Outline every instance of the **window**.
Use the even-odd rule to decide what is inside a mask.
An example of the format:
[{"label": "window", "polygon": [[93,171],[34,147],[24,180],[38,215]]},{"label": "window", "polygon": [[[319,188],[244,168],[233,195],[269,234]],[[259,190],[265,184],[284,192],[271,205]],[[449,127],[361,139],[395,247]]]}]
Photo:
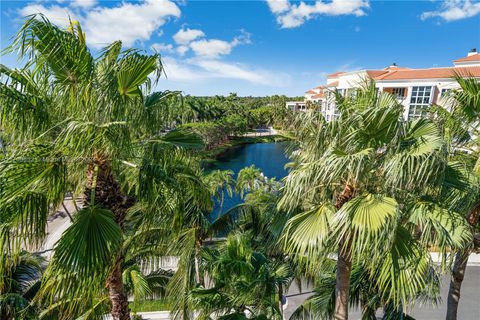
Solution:
[{"label": "window", "polygon": [[441,93],[440,96],[443,97],[443,96],[448,94],[452,89],[447,89],[443,88],[445,89],[441,89]]},{"label": "window", "polygon": [[405,88],[392,88],[392,94],[397,97],[397,99],[399,98],[403,99],[405,96]]},{"label": "window", "polygon": [[417,86],[412,88],[412,93],[409,107],[409,111],[408,118],[413,119],[419,118],[425,115],[425,109],[430,105],[432,96],[432,86]]},{"label": "window", "polygon": [[346,96],[350,98],[355,99],[357,94],[357,89],[355,88],[351,88],[346,90]]}]

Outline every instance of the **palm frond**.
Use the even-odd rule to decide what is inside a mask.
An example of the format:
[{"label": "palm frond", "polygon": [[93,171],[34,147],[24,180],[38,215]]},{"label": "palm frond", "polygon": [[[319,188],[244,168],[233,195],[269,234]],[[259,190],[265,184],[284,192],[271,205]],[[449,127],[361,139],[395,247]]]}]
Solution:
[{"label": "palm frond", "polygon": [[441,136],[436,125],[428,120],[422,119],[406,124],[405,131],[400,143],[400,147],[389,159],[385,167],[386,183],[393,188],[408,190],[414,188],[419,190],[430,184],[436,185],[440,182],[447,163],[445,155],[446,150],[444,141]]},{"label": "palm frond", "polygon": [[72,272],[76,272],[79,277],[84,276],[89,276],[97,274],[104,274],[108,271],[117,250],[122,240],[121,232],[119,227],[110,211],[104,209],[93,207],[88,207],[81,210],[76,214],[74,223],[65,231],[55,248],[52,265],[62,270],[67,270]]},{"label": "palm frond", "polygon": [[364,194],[353,199],[345,204],[332,218],[333,234],[336,239],[336,243],[340,243],[340,239],[345,239],[345,243],[351,243],[352,251],[359,253],[359,258],[364,253],[369,252],[373,262],[377,255],[382,256],[386,230],[391,230],[392,226],[398,215],[398,205],[395,199],[380,195],[368,194]]},{"label": "palm frond", "polygon": [[85,42],[81,40],[80,35],[73,32],[65,31],[54,25],[42,15],[32,15],[27,20],[14,40],[9,50],[17,50],[21,57],[27,56],[36,57],[36,69],[39,70],[45,66],[51,70],[55,78],[58,83],[69,87],[75,87],[77,83],[85,80],[91,77],[93,69],[93,59],[86,46]]},{"label": "palm frond", "polygon": [[160,56],[157,54],[148,56],[140,54],[136,52],[128,53],[119,60],[119,69],[117,73],[118,91],[121,96],[130,98],[139,97],[144,98],[140,87],[147,82],[148,76],[156,71],[158,78],[163,70],[163,67],[160,61]]},{"label": "palm frond", "polygon": [[331,233],[331,222],[334,212],[334,206],[327,204],[323,204],[318,207],[292,217],[287,223],[282,238],[286,252],[293,254],[295,258],[301,262],[306,263],[311,267],[315,267],[319,260],[333,248],[328,245]]},{"label": "palm frond", "polygon": [[412,208],[409,217],[409,222],[413,223],[414,228],[421,230],[421,243],[427,246],[432,245],[444,253],[448,250],[461,248],[472,240],[472,234],[469,226],[463,215],[453,211],[445,209],[434,203],[424,201],[416,204]]}]

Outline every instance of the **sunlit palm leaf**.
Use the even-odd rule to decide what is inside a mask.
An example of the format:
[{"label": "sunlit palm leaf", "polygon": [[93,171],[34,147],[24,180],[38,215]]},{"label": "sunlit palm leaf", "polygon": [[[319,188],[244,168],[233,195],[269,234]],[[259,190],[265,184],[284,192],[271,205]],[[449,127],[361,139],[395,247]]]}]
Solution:
[{"label": "sunlit palm leaf", "polygon": [[334,210],[333,206],[327,204],[323,204],[316,208],[306,212],[297,215],[290,219],[287,223],[282,240],[287,252],[294,254],[296,259],[315,265],[318,256],[318,260],[332,247],[327,247],[327,243],[331,234],[331,220],[333,216]]},{"label": "sunlit palm leaf", "polygon": [[73,224],[64,233],[56,246],[55,253],[53,259],[53,264],[65,269],[77,272],[79,276],[86,276],[98,273],[102,274],[106,272],[122,239],[121,232],[119,227],[110,211],[94,207],[86,207],[76,214],[76,218]]},{"label": "sunlit palm leaf", "polygon": [[341,239],[349,239],[344,242],[351,242],[352,250],[361,253],[370,252],[371,258],[373,258],[377,255],[383,253],[379,250],[384,246],[385,232],[392,229],[392,223],[395,221],[398,214],[398,204],[394,199],[380,195],[366,194],[354,199],[345,204],[333,217],[332,222],[334,232],[337,242]]},{"label": "sunlit palm leaf", "polygon": [[142,97],[142,93],[139,87],[146,82],[149,75],[156,71],[161,72],[162,68],[158,55],[147,56],[135,53],[128,54],[119,61],[120,68],[117,74],[118,84],[118,90],[121,96],[130,97]]},{"label": "sunlit palm leaf", "polygon": [[434,203],[424,202],[419,202],[411,209],[411,213],[408,220],[417,228],[421,229],[421,241],[426,245],[432,245],[443,251],[462,247],[472,240],[472,236],[469,225],[462,215],[456,212],[449,210],[443,208]]}]

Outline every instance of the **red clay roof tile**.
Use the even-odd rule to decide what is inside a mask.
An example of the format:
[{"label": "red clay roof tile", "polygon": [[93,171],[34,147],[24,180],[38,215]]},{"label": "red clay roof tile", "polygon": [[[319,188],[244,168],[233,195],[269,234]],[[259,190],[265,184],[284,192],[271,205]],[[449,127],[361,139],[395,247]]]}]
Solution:
[{"label": "red clay roof tile", "polygon": [[451,67],[449,68],[442,68],[420,69],[403,70],[393,71],[374,77],[375,80],[398,80],[421,79],[446,79],[455,77],[457,75],[464,77],[480,77],[480,67]]},{"label": "red clay roof tile", "polygon": [[454,60],[454,63],[459,62],[467,62],[476,61],[480,61],[480,53],[478,53],[465,57]]}]

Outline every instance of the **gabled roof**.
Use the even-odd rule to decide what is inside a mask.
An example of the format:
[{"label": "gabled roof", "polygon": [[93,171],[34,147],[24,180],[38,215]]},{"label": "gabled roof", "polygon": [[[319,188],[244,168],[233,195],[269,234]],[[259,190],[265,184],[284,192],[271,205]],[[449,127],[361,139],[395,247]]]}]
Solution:
[{"label": "gabled roof", "polygon": [[366,70],[367,75],[372,78],[375,78],[389,72],[388,70]]},{"label": "gabled roof", "polygon": [[416,69],[404,70],[392,71],[373,78],[376,80],[389,80],[430,79],[446,79],[454,77],[457,75],[464,77],[480,77],[480,67],[451,67],[447,68],[440,68],[420,69]]},{"label": "gabled roof", "polygon": [[312,89],[305,92],[307,94],[316,94],[316,91],[315,91]]},{"label": "gabled roof", "polygon": [[337,87],[339,83],[340,82],[337,81],[333,82],[329,84],[327,84],[327,87]]},{"label": "gabled roof", "polygon": [[467,62],[480,61],[480,53],[476,53],[469,56],[457,59],[453,61],[454,63],[463,62]]},{"label": "gabled roof", "polygon": [[315,99],[319,99],[324,97],[324,94],[323,93],[319,93],[319,94],[314,95],[310,98]]},{"label": "gabled roof", "polygon": [[389,66],[383,69],[386,70],[392,71],[399,70],[411,70],[411,68],[398,66],[394,65],[390,65],[392,66]]},{"label": "gabled roof", "polygon": [[327,75],[327,78],[335,78],[344,73],[346,72],[337,72],[335,73],[334,73]]}]

